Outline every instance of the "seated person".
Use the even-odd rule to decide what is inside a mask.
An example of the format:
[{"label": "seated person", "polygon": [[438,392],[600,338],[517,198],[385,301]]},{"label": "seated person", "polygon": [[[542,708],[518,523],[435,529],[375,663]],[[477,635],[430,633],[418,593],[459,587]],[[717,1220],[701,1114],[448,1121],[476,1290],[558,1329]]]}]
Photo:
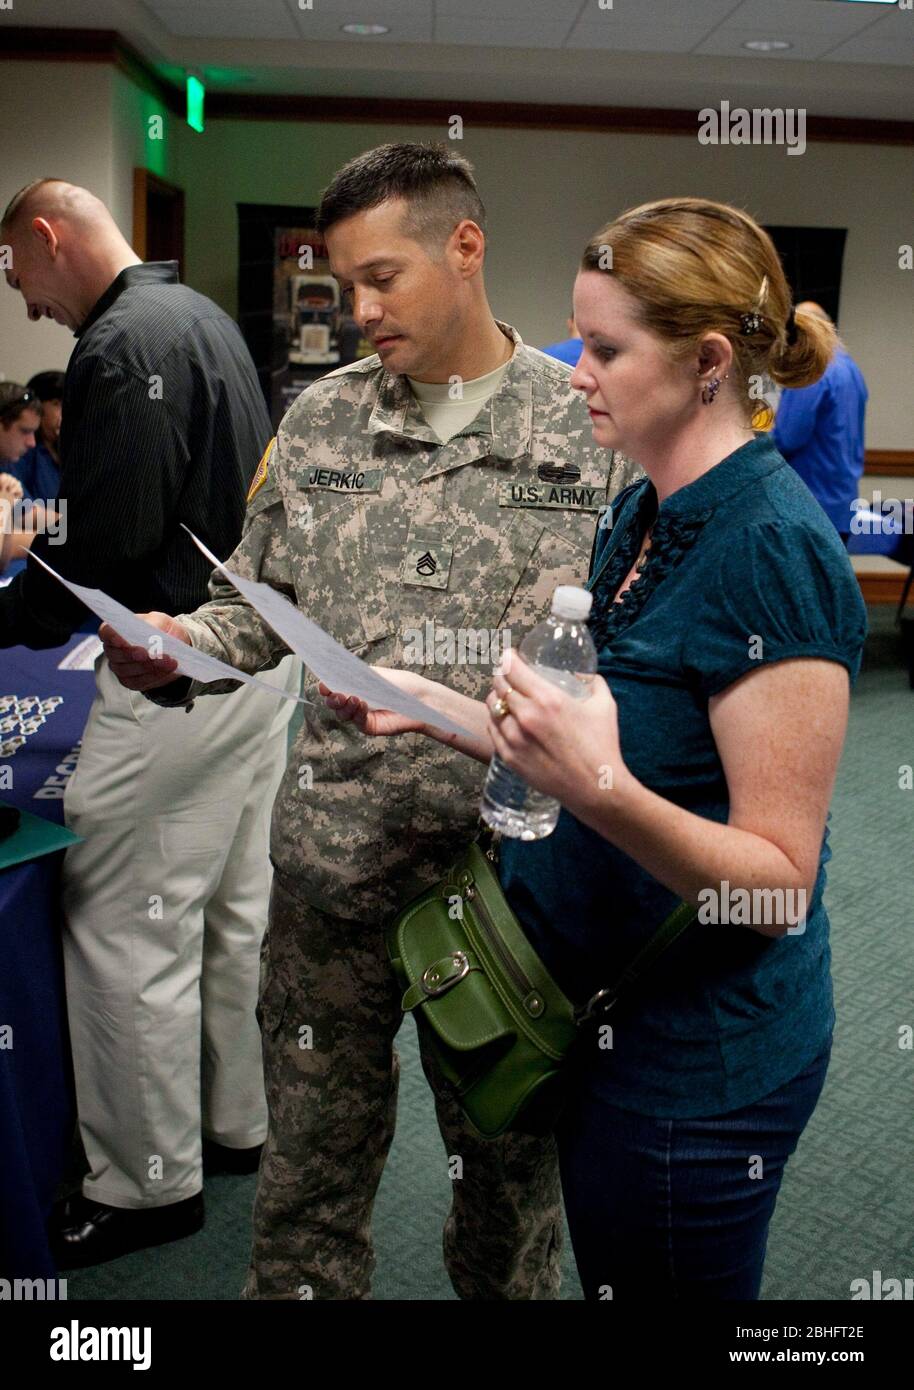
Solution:
[{"label": "seated person", "polygon": [[11,471],[22,484],[25,497],[45,503],[58,499],[59,493],[60,461],[59,446],[62,417],[62,403],[65,374],[60,371],[44,371],[33,376],[27,384],[27,389],[34,394],[40,410],[40,422],[35,434],[35,445],[25,452]]},{"label": "seated person", "polygon": [[[801,387],[820,378],[836,346],[832,324],[792,307],[778,255],[767,233],[737,208],[685,197],[634,208],[599,231],[585,249],[573,297],[584,349],[570,384],[586,393],[595,441],[636,461],[648,475],[617,494],[609,528],[598,527],[589,583],[599,670],[588,699],[574,700],[510,651],[485,705],[408,670],[383,673],[470,731],[470,737],[447,734],[321,686],[327,704],[369,734],[424,733],[483,761],[495,753],[531,786],[564,807],[553,835],[535,842],[502,840],[499,873],[507,900],[556,982],[579,1004],[615,978],[681,899],[705,909],[636,992],[613,1013],[610,1047],[591,1028],[567,1063],[565,1107],[556,1130],[567,1215],[585,1298],[729,1300],[759,1297],[768,1231],[785,1168],[819,1099],[829,1060],[834,1019],[824,888],[829,804],[866,631],[865,609],[847,555],[830,520],[766,434],[753,437],[749,378],[767,372],[783,387]],[[613,247],[612,271],[601,268],[600,248]]]},{"label": "seated person", "polygon": [[0,382],[0,572],[14,559],[21,558],[34,537],[33,523],[39,519],[29,508],[23,508],[24,489],[16,473],[17,466],[28,451],[34,448],[40,420],[40,404],[35,393],[17,382]]}]

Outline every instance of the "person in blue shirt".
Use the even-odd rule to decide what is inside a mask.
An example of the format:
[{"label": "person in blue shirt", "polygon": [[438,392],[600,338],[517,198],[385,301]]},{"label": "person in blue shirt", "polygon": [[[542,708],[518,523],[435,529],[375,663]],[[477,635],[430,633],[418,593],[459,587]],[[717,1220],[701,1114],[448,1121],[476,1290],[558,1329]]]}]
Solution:
[{"label": "person in blue shirt", "polygon": [[[835,353],[822,376],[806,387],[786,389],[781,396],[774,428],[774,441],[781,454],[795,469],[840,534],[846,545],[864,466],[864,421],[868,392],[862,372],[839,339]],[[798,310],[832,324],[824,310],[811,300],[797,306]]]},{"label": "person in blue shirt", "polygon": [[0,574],[13,562],[22,559],[22,552],[30,543],[33,535],[23,511],[24,492],[19,473],[21,461],[34,447],[40,419],[40,403],[32,390],[15,382],[0,382]]},{"label": "person in blue shirt", "polygon": [[65,374],[60,371],[44,371],[33,376],[28,383],[28,389],[39,403],[41,415],[33,446],[25,453],[11,470],[21,482],[25,498],[49,504],[53,511],[53,502],[58,499],[60,471],[59,443],[62,415],[62,402]]},{"label": "person in blue shirt", "polygon": [[577,366],[583,347],[583,343],[576,327],[573,312],[568,319],[569,338],[546,346],[540,350],[544,353],[572,366]]},{"label": "person in blue shirt", "polygon": [[[597,528],[589,581],[599,668],[588,699],[573,700],[510,650],[484,706],[412,671],[383,673],[470,731],[458,737],[321,687],[326,703],[370,734],[426,733],[483,761],[495,753],[531,786],[558,799],[563,808],[554,834],[538,842],[502,841],[499,871],[507,901],[556,982],[579,1004],[616,978],[680,900],[698,907],[697,919],[604,1025],[584,1034],[567,1066],[566,1101],[556,1132],[567,1217],[585,1298],[636,1301],[756,1299],[760,1290],[768,1230],[784,1171],[825,1084],[834,1020],[825,883],[828,809],[866,633],[865,609],[850,561],[830,521],[766,434],[753,433],[750,379],[767,372],[781,386],[802,387],[821,376],[835,348],[831,324],[791,306],[789,290],[771,238],[746,213],[701,199],[683,197],[632,209],[599,231],[586,247],[575,287],[575,317],[585,344],[571,384],[586,393],[595,441],[640,463],[647,475],[619,493]],[[613,247],[612,271],[601,269],[601,248]]]}]

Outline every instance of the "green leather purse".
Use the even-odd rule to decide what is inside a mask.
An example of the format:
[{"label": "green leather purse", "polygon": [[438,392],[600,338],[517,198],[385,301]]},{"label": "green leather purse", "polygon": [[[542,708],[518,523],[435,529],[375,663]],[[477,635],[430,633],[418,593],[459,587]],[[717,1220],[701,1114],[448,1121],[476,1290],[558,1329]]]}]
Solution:
[{"label": "green leather purse", "polygon": [[696,918],[696,909],[684,902],[675,909],[612,986],[600,990],[578,1008],[552,979],[507,903],[497,877],[495,849],[474,840],[445,876],[399,912],[387,931],[387,950],[403,991],[401,1008],[413,1014],[447,1087],[479,1134],[490,1139],[510,1130],[543,1134],[553,1126],[562,1105],[565,1064],[586,1023],[606,1016],[618,999]]}]

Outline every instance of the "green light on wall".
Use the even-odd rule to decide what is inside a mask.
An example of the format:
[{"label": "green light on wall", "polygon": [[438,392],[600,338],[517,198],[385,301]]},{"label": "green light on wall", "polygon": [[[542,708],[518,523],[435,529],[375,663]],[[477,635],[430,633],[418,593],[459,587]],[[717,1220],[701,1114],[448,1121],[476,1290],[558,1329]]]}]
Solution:
[{"label": "green light on wall", "polygon": [[193,75],[188,75],[186,81],[187,105],[187,122],[190,127],[201,134],[204,130],[204,111],[205,89],[203,82],[197,77]]}]

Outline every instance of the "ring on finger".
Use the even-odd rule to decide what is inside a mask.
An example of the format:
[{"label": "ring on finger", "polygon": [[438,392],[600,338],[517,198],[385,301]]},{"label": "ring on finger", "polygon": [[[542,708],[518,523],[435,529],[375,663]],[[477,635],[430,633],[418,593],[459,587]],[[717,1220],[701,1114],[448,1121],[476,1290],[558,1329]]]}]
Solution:
[{"label": "ring on finger", "polygon": [[497,720],[503,720],[510,712],[510,706],[508,700],[508,696],[510,693],[510,686],[504,696],[498,696],[493,703],[491,709],[492,716]]}]

